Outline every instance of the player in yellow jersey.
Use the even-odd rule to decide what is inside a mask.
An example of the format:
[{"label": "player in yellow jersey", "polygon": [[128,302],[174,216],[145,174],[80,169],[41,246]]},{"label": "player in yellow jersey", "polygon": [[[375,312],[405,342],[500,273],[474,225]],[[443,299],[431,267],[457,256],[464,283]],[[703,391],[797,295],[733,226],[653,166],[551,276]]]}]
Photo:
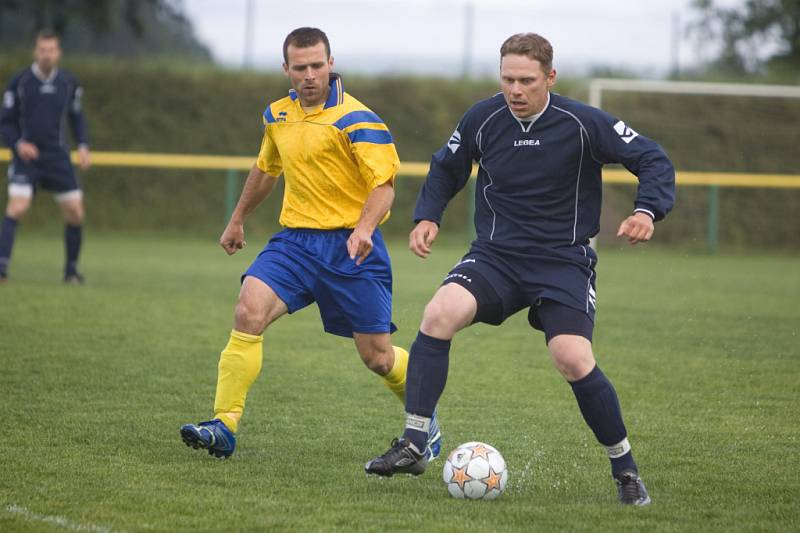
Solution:
[{"label": "player in yellow jersey", "polygon": [[[243,225],[247,216],[271,193],[281,174],[286,182],[280,221],[284,229],[275,235],[244,274],[235,314],[234,328],[220,357],[213,420],[181,426],[182,440],[191,447],[205,449],[215,457],[228,457],[235,451],[237,431],[248,390],[261,370],[263,332],[276,319],[317,302],[325,332],[354,339],[358,354],[369,369],[381,376],[391,391],[404,401],[408,352],[392,345],[390,335],[396,328],[391,321],[392,276],[389,256],[377,225],[387,220],[394,197],[394,179],[400,163],[390,131],[378,116],[344,90],[340,76],[332,72],[333,60],[327,35],[317,28],[300,28],[289,33],[283,45],[284,69],[292,86],[289,96],[268,105],[263,115],[265,129],[258,159],[250,172],[237,205],[219,243],[231,255],[245,246]],[[441,449],[441,435],[434,417],[426,454],[435,459]]]}]

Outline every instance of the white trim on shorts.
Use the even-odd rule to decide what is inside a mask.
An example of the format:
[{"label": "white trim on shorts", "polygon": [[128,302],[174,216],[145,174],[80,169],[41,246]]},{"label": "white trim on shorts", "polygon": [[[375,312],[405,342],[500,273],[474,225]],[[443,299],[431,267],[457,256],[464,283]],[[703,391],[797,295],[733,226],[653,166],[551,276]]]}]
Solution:
[{"label": "white trim on shorts", "polygon": [[10,183],[8,186],[8,196],[15,198],[32,198],[34,189],[32,184],[28,184]]},{"label": "white trim on shorts", "polygon": [[79,200],[83,198],[83,193],[81,189],[74,189],[72,190],[53,194],[53,197],[56,202],[61,203],[73,200]]}]

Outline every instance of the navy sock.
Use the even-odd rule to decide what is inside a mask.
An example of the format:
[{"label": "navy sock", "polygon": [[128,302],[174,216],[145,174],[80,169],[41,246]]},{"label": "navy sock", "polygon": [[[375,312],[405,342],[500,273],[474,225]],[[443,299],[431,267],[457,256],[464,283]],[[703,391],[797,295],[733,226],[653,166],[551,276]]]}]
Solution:
[{"label": "navy sock", "polygon": [[2,223],[2,227],[0,230],[0,274],[6,275],[11,256],[16,230],[18,224],[17,220],[6,215]]},{"label": "navy sock", "polygon": [[[570,383],[582,414],[587,424],[592,430],[600,443],[607,448],[611,462],[612,474],[615,476],[625,469],[637,469],[631,453],[627,442],[627,433],[622,416],[619,401],[614,387],[597,365],[589,374],[580,380]],[[622,445],[618,449],[614,449],[618,445]],[[626,452],[620,455],[621,450]]]},{"label": "navy sock", "polygon": [[[431,418],[446,384],[449,362],[450,340],[442,340],[426,335],[420,331],[415,341],[411,346],[406,381],[406,412],[415,415],[427,418]],[[428,436],[427,432],[406,428],[403,436],[412,443],[420,450],[425,450]]]},{"label": "navy sock", "polygon": [[65,227],[65,233],[64,233],[66,257],[65,272],[65,276],[73,275],[77,273],[77,263],[82,240],[82,226],[78,225],[77,226],[68,224]]}]

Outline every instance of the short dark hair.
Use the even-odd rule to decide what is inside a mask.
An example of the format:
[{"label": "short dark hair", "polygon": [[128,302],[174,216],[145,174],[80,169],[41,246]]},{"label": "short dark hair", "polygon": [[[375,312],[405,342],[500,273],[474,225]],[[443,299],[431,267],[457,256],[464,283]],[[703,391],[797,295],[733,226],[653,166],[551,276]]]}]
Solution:
[{"label": "short dark hair", "polygon": [[548,73],[552,70],[553,58],[553,48],[549,41],[540,35],[533,33],[518,33],[510,37],[502,44],[500,52],[501,58],[508,54],[521,55],[527,56],[531,59],[539,61],[544,72]]},{"label": "short dark hair", "polygon": [[284,62],[288,64],[288,46],[292,45],[299,48],[304,48],[311,47],[321,42],[325,45],[326,58],[330,58],[330,46],[329,41],[325,33],[321,30],[317,28],[307,27],[302,27],[294,30],[288,34],[283,44],[283,52]]},{"label": "short dark hair", "polygon": [[43,40],[57,39],[60,43],[60,37],[53,29],[45,28],[38,31],[36,35],[35,41]]}]

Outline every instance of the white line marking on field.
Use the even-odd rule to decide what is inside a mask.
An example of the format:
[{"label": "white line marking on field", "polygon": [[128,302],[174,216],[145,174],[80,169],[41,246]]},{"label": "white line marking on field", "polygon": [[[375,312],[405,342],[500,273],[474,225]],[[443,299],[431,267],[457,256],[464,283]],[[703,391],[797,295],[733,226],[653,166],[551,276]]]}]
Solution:
[{"label": "white line marking on field", "polygon": [[42,522],[74,531],[88,531],[98,533],[110,533],[114,530],[108,527],[91,524],[81,524],[75,523],[64,517],[60,516],[51,516],[38,514],[30,510],[25,507],[14,504],[6,505],[5,511],[9,513],[15,513],[29,520]]}]

